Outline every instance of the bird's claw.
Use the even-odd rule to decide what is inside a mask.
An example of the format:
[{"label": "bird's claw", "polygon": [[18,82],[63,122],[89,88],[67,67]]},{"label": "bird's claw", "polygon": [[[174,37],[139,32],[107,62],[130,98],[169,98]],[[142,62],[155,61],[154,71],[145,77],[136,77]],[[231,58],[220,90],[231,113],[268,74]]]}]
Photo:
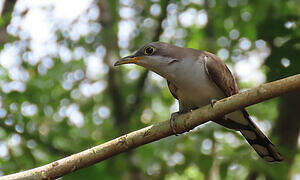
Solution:
[{"label": "bird's claw", "polygon": [[212,108],[213,108],[213,107],[217,101],[217,99],[211,99],[211,100],[210,104]]},{"label": "bird's claw", "polygon": [[178,136],[177,132],[176,132],[174,127],[175,123],[175,121],[179,115],[179,112],[176,112],[171,114],[170,122],[170,126],[175,136]]}]

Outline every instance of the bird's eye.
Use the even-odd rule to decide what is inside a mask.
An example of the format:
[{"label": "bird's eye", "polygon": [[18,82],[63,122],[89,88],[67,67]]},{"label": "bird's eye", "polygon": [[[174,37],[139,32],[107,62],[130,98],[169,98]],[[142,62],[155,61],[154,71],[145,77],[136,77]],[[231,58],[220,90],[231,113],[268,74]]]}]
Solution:
[{"label": "bird's eye", "polygon": [[144,53],[146,55],[152,55],[155,51],[157,49],[153,48],[155,47],[149,46],[145,48]]}]

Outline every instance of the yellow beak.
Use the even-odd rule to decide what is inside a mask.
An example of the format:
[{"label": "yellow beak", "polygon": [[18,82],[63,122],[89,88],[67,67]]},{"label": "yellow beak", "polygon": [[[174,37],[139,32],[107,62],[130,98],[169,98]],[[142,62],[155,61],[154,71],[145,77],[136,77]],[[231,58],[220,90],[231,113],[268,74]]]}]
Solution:
[{"label": "yellow beak", "polygon": [[128,64],[137,62],[140,58],[141,60],[141,57],[140,57],[129,56],[125,57],[121,59],[114,64],[114,66],[118,66],[124,64]]}]

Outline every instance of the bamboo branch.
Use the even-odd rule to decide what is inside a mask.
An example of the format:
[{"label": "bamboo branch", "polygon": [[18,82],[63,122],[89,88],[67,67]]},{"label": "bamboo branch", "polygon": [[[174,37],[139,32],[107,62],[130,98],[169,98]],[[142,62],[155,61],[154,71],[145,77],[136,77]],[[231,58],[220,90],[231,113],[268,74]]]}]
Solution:
[{"label": "bamboo branch", "polygon": [[[170,130],[169,120],[168,120],[144,128],[130,133],[105,143],[81,152],[37,168],[2,177],[0,179],[52,179],[57,178],[83,168],[87,167],[133,148],[173,135],[171,128]],[[252,105],[287,93],[293,91],[300,91],[300,74],[262,85],[258,87],[240,93],[216,102],[213,108],[209,105],[203,107],[191,112],[179,116],[175,124],[175,131],[182,133],[190,130],[197,126],[202,124],[210,120],[215,119],[229,113],[244,107]]]}]

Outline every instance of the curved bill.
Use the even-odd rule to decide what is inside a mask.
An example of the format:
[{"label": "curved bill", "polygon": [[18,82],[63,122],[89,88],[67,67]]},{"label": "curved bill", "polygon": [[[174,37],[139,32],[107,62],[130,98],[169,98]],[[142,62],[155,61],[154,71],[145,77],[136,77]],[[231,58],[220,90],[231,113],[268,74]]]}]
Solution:
[{"label": "curved bill", "polygon": [[134,63],[138,60],[142,58],[138,57],[132,56],[129,56],[125,57],[121,59],[114,64],[114,66],[118,66],[124,64]]}]

